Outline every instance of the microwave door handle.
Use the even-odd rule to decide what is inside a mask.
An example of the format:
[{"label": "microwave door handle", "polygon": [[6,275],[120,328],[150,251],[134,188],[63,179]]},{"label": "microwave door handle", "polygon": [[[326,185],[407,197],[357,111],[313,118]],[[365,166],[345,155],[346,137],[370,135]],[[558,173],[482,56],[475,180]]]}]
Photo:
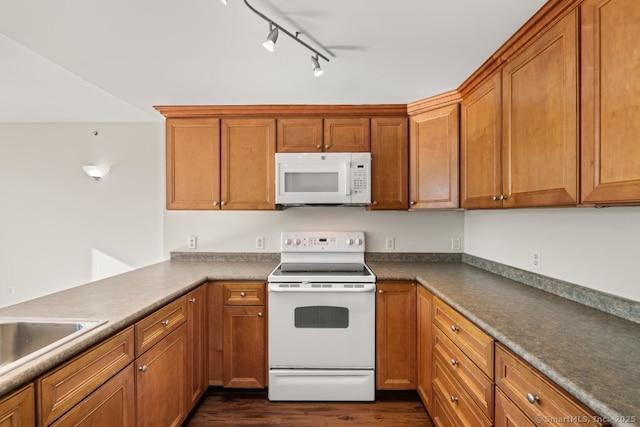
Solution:
[{"label": "microwave door handle", "polygon": [[348,197],[351,193],[352,178],[351,175],[351,162],[345,162],[343,166],[344,174],[346,178],[343,182],[344,182],[344,194]]}]

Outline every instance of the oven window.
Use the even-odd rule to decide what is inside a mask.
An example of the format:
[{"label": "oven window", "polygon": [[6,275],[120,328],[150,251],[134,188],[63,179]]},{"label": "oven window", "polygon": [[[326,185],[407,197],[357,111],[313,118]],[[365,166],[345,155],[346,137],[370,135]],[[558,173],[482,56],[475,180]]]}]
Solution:
[{"label": "oven window", "polygon": [[295,328],[348,328],[349,324],[349,313],[347,308],[330,306],[310,306],[306,307],[299,307],[295,308]]},{"label": "oven window", "polygon": [[284,188],[286,193],[317,192],[334,193],[339,191],[339,176],[338,172],[286,172],[285,177]]}]

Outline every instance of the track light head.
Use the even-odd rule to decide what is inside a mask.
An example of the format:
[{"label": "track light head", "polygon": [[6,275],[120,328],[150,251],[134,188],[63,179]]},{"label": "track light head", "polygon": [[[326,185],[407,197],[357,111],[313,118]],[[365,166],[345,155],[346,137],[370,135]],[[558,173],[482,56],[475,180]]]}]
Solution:
[{"label": "track light head", "polygon": [[312,67],[313,73],[315,77],[318,77],[322,75],[324,71],[323,70],[320,66],[318,58],[318,55],[314,56],[311,57],[312,63]]},{"label": "track light head", "polygon": [[270,24],[270,31],[268,36],[266,40],[263,44],[263,47],[267,50],[271,52],[274,52],[275,48],[275,44],[277,40],[278,36],[278,28]]}]

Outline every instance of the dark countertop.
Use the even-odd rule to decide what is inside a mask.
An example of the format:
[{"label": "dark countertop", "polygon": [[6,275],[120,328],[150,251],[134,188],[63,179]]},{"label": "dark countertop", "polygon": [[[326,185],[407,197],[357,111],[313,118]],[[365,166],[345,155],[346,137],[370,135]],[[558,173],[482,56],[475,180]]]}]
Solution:
[{"label": "dark countertop", "polygon": [[[463,263],[388,262],[370,261],[369,265],[380,280],[416,280],[434,294],[449,304],[602,416],[613,420],[621,416],[636,416],[640,423],[640,368],[640,325]],[[1,309],[0,317],[46,317],[108,320],[104,324],[32,361],[0,376],[0,396],[32,380],[53,367],[119,331],[208,280],[264,280],[277,264],[277,260],[211,261],[185,261],[171,260]]]}]

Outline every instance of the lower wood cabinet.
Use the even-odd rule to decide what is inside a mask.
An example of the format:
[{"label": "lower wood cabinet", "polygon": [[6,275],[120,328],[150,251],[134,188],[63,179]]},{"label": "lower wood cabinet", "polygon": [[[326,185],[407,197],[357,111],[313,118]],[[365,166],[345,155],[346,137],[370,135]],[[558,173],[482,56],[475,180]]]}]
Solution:
[{"label": "lower wood cabinet", "polygon": [[116,426],[125,427],[134,427],[136,423],[135,398],[135,377],[133,364],[131,364],[66,413],[51,425],[56,427],[71,426],[110,427]]},{"label": "lower wood cabinet", "polygon": [[187,376],[185,358],[187,346],[187,336],[186,325],[183,324],[139,357],[135,362],[136,374],[136,387],[137,425],[153,427],[160,426],[179,426],[187,416],[185,391],[185,383]]},{"label": "lower wood cabinet", "polygon": [[187,305],[187,350],[186,359],[187,366],[186,391],[188,404],[187,409],[194,407],[206,391],[206,337],[205,331],[206,327],[206,286],[203,285],[186,295]]},{"label": "lower wood cabinet", "polygon": [[433,332],[432,313],[432,294],[422,286],[418,286],[417,293],[417,350],[416,389],[422,401],[428,412],[432,411],[432,358],[433,341],[432,336]]},{"label": "lower wood cabinet", "polygon": [[416,386],[416,286],[415,282],[397,281],[383,281],[377,283],[376,314],[376,390],[414,390]]},{"label": "lower wood cabinet", "polygon": [[231,388],[265,388],[267,384],[266,329],[267,331],[265,296],[266,289],[264,283],[240,283],[224,283],[223,288],[224,301],[223,316],[223,386]]},{"label": "lower wood cabinet", "polygon": [[8,395],[0,400],[0,427],[30,427],[35,425],[34,384],[29,384],[19,390]]}]

